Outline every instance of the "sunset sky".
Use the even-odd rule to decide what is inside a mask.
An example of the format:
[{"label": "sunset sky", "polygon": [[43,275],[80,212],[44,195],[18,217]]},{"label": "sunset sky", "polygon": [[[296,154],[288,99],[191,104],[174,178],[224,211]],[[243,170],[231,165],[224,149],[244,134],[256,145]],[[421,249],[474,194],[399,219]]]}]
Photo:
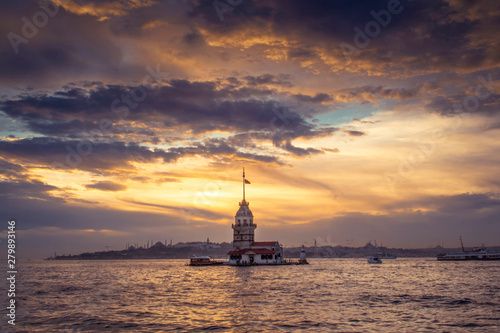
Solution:
[{"label": "sunset sky", "polygon": [[242,196],[242,167],[249,181],[246,194],[255,218],[257,240],[278,240],[286,246],[305,244],[362,246],[370,240],[391,247],[458,246],[460,234],[467,245],[500,245],[500,2],[485,0],[320,1],[220,0],[215,1],[105,0],[57,0],[53,2],[19,1],[3,5],[0,17],[0,197],[3,243],[8,219],[17,218],[18,250],[28,258],[43,258],[51,255],[124,248],[126,243],[154,241],[232,241],[232,223]]}]

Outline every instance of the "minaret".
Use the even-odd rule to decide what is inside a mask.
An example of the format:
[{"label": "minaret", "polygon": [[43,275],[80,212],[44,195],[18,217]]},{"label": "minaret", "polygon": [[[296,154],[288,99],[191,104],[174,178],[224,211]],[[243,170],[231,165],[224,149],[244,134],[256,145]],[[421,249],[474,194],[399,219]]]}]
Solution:
[{"label": "minaret", "polygon": [[243,200],[239,204],[240,207],[235,216],[235,222],[232,226],[233,230],[233,249],[235,250],[249,248],[253,245],[254,241],[254,231],[257,226],[253,222],[253,215],[249,207],[249,203],[245,199],[245,183],[247,182],[245,178],[245,172],[243,167]]}]

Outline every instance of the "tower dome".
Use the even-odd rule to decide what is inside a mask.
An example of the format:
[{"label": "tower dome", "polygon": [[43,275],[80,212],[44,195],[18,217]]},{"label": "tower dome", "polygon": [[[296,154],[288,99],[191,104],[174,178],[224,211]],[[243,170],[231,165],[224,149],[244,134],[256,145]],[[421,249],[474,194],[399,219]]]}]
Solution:
[{"label": "tower dome", "polygon": [[243,201],[239,203],[240,207],[237,212],[235,217],[253,217],[253,215],[250,209],[249,208],[249,202],[248,202],[244,200]]}]

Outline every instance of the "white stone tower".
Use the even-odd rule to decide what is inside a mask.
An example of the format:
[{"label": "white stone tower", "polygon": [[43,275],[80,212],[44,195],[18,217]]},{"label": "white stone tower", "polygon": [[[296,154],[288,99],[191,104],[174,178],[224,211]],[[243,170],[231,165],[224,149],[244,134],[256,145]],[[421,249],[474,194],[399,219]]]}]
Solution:
[{"label": "white stone tower", "polygon": [[250,184],[250,182],[245,179],[245,172],[243,167],[243,200],[239,204],[240,207],[235,216],[235,222],[232,226],[233,230],[233,250],[246,249],[250,248],[254,242],[254,231],[257,226],[253,222],[253,215],[249,207],[249,203],[245,199],[245,183]]}]

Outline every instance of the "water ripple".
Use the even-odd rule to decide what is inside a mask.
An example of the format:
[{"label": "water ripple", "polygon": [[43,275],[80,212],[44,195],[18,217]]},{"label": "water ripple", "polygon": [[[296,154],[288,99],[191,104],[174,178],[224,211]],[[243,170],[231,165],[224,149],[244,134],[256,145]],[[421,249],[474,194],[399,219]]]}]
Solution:
[{"label": "water ripple", "polygon": [[22,265],[18,287],[19,317],[17,327],[24,332],[93,332],[98,331],[121,332],[211,331],[220,332],[321,332],[329,331],[384,332],[420,331],[487,332],[500,331],[499,290],[500,262],[486,262],[444,263],[426,259],[407,259],[387,260],[376,268],[359,259],[311,259],[310,266],[236,267],[225,266],[200,268],[184,266],[185,260],[38,262],[30,262]]}]

